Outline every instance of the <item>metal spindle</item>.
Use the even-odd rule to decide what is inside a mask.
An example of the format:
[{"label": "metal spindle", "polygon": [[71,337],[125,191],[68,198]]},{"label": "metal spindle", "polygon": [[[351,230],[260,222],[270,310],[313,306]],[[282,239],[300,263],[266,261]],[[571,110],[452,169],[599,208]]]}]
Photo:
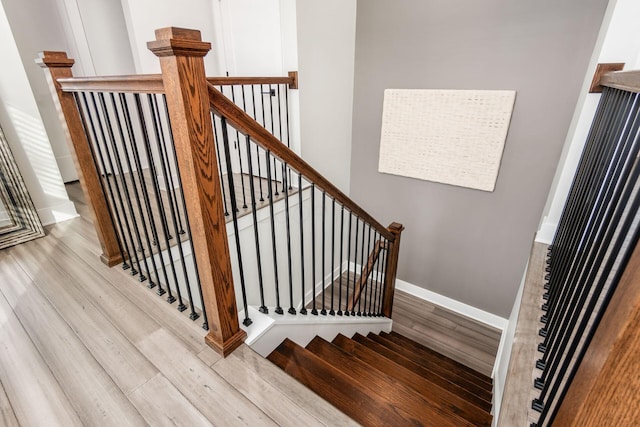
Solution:
[{"label": "metal spindle", "polygon": [[329,315],[335,315],[334,304],[334,288],[335,280],[334,276],[335,268],[335,198],[332,201],[332,211],[331,228],[332,232],[331,241],[331,268],[330,272],[331,300]]},{"label": "metal spindle", "polygon": [[[296,314],[296,311],[294,307],[293,294],[293,278],[292,267],[291,244],[290,219],[289,204],[289,195],[286,191],[286,185],[283,191],[285,194],[284,200],[285,202],[285,218],[286,226],[287,248],[288,276],[289,282],[289,286],[290,306],[288,310],[288,314]],[[285,175],[283,175],[283,183],[287,179]]]},{"label": "metal spindle", "polygon": [[[256,258],[258,273],[258,279],[260,299],[261,304],[258,310],[262,313],[268,313],[268,309],[265,304],[264,289],[261,256],[259,237],[257,218],[256,200],[254,180],[253,177],[253,164],[252,166],[251,154],[248,157],[248,164],[250,179],[250,191],[251,197],[250,197],[252,213],[254,236],[256,251]],[[246,148],[248,153],[251,153],[250,144],[250,138],[247,134],[246,139]]]},{"label": "metal spindle", "polygon": [[[178,304],[177,309],[182,312],[187,308],[183,301],[179,284],[170,242],[173,237],[170,233],[166,218],[166,212],[156,177],[158,176],[155,164],[155,160],[152,154],[151,145],[144,116],[144,112],[139,94],[134,94],[134,98],[141,126],[142,137],[151,175],[151,183],[155,198],[157,210],[159,215],[166,249],[163,251],[158,240],[158,256],[164,266],[163,252],[166,252],[169,262],[169,268],[175,285]],[[171,288],[169,281],[166,282],[167,289]]]},{"label": "metal spindle", "polygon": [[321,242],[322,252],[321,262],[322,260],[321,269],[321,278],[322,282],[321,286],[322,298],[322,308],[320,313],[323,315],[327,314],[326,306],[325,287],[325,277],[326,279],[325,270],[326,263],[325,260],[325,255],[326,251],[325,246],[325,240],[326,231],[325,227],[326,207],[326,194],[323,190],[322,197],[322,238]]},{"label": "metal spindle", "polygon": [[196,273],[196,282],[202,307],[203,323],[202,328],[209,331],[207,314],[203,296],[200,278],[193,242],[191,238],[191,230],[186,205],[182,191],[183,188],[177,159],[177,155],[173,137],[173,136],[168,109],[164,93],[163,96],[163,102],[166,122],[168,123],[169,137],[171,144],[173,157],[173,161],[176,167],[178,185],[181,190],[180,195],[181,204],[183,211],[187,230],[189,231],[189,237],[188,241],[191,249],[193,265]]},{"label": "metal spindle", "polygon": [[[157,145],[158,155],[164,180],[164,184],[168,191],[169,217],[172,222],[174,233],[176,237],[176,245],[178,249],[180,264],[189,303],[190,313],[190,319],[195,320],[198,316],[194,307],[193,297],[189,283],[189,278],[185,261],[185,256],[180,237],[180,227],[178,223],[177,215],[178,207],[174,203],[174,199],[170,193],[170,184],[168,176],[171,173],[168,167],[168,158],[165,159],[164,153],[166,153],[166,142],[162,133],[160,122],[160,116],[155,97],[148,93],[148,98],[154,132]],[[176,286],[179,292],[180,284],[176,280]],[[168,246],[167,251],[172,251]]]},{"label": "metal spindle", "polygon": [[298,196],[299,210],[300,232],[300,246],[301,268],[301,295],[302,299],[301,308],[299,311],[301,315],[306,315],[307,313],[305,297],[305,269],[304,246],[304,229],[303,206],[302,176],[299,172],[298,174]]},{"label": "metal spindle", "polygon": [[338,290],[339,288],[338,303],[338,309],[337,313],[340,317],[343,314],[342,309],[342,287],[343,283],[342,272],[343,255],[344,241],[344,205],[341,206],[340,231],[340,238],[339,267],[340,271],[339,272],[339,285]]},{"label": "metal spindle", "polygon": [[[360,276],[359,281],[363,287],[367,285],[364,277],[363,279],[365,266],[364,262],[365,258],[365,233],[366,223],[362,219],[362,238],[361,242],[360,267]],[[361,308],[362,304],[362,288],[360,291],[358,298],[358,309],[356,315],[361,316],[362,314]]]},{"label": "metal spindle", "polygon": [[317,276],[316,275],[316,251],[315,236],[316,232],[315,228],[315,185],[313,182],[311,185],[311,219],[312,241],[312,279],[313,293],[312,298],[313,302],[312,315],[319,315],[316,307],[316,301],[318,293],[316,291]]},{"label": "metal spindle", "polygon": [[348,308],[349,300],[349,289],[350,277],[351,249],[352,231],[353,213],[349,210],[349,216],[348,237],[347,248],[346,271],[347,276],[346,281],[345,309],[344,313],[347,317],[351,314]]},{"label": "metal spindle", "polygon": [[[138,143],[135,135],[126,95],[120,94],[120,103],[127,132],[129,144],[123,143],[127,165],[130,171],[134,170],[138,173],[132,175],[132,182],[134,186],[134,190],[136,202],[142,225],[150,260],[156,279],[158,287],[156,291],[157,295],[161,296],[166,293],[161,280],[153,252],[153,245],[158,241],[156,228],[149,201],[146,183],[144,177],[138,149]],[[133,168],[127,150],[127,146],[131,146],[131,153],[134,160],[135,168]],[[161,269],[164,273],[165,283],[168,283],[168,277],[163,263],[161,261]],[[171,303],[176,300],[171,297],[171,291],[167,284],[171,299],[167,301]],[[135,176],[136,174],[140,185],[135,184]],[[140,200],[140,195],[144,203],[144,210]],[[145,219],[145,211],[148,218],[148,223]],[[149,237],[149,230],[151,231],[151,240]]]},{"label": "metal spindle", "polygon": [[270,161],[270,152],[268,149],[266,153],[267,177],[268,181],[268,194],[270,214],[271,235],[272,241],[272,250],[273,258],[274,274],[276,297],[276,307],[274,311],[278,314],[284,314],[283,310],[280,304],[279,282],[278,273],[276,239],[275,226],[274,203],[272,191],[272,183]]},{"label": "metal spindle", "polygon": [[[240,142],[239,133],[237,129],[235,129],[236,139],[234,142],[234,147],[237,149],[240,172],[241,187],[242,191],[243,203],[242,209],[247,209],[246,197],[245,190],[243,171],[242,155],[240,147]],[[235,104],[235,87],[231,85],[231,94],[232,100]]]},{"label": "metal spindle", "polygon": [[217,127],[215,114],[214,116],[213,111],[210,115],[212,120],[214,133],[215,137],[214,145],[216,150],[216,156],[218,164],[218,169],[220,172],[220,184],[222,192],[223,199],[224,215],[229,216],[227,205],[227,200],[225,188],[222,173],[221,159],[218,141],[220,139]]},{"label": "metal spindle", "polygon": [[240,244],[239,229],[237,219],[237,205],[235,191],[233,183],[233,176],[231,168],[231,158],[226,119],[225,117],[221,117],[221,122],[223,141],[223,147],[227,172],[227,178],[230,189],[230,196],[232,211],[232,217],[237,256],[242,298],[244,313],[243,325],[248,326],[253,323],[249,317],[243,264],[242,253]]}]

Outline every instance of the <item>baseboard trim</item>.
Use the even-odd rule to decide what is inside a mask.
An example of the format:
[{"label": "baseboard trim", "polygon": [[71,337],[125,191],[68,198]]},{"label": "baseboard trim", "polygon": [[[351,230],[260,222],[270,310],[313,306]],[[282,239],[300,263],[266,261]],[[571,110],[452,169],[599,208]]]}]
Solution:
[{"label": "baseboard trim", "polygon": [[540,228],[536,234],[535,238],[535,242],[542,243],[549,245],[552,243],[558,224],[554,223],[547,222],[547,218],[546,216]]},{"label": "baseboard trim", "polygon": [[37,213],[43,226],[45,226],[72,219],[79,216],[76,210],[74,203],[69,201],[62,204],[50,207],[42,208],[37,210]]},{"label": "baseboard trim", "polygon": [[508,320],[501,317],[439,294],[417,286],[397,278],[395,288],[437,305],[500,330],[503,331],[507,326]]}]

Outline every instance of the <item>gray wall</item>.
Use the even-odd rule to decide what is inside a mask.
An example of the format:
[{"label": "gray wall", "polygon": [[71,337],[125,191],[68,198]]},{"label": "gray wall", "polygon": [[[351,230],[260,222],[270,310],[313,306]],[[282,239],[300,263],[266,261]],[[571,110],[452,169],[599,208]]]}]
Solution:
[{"label": "gray wall", "polygon": [[[360,0],[357,5],[353,133],[351,168],[351,196],[382,221],[399,221],[406,226],[402,241],[398,278],[503,317],[508,317],[527,261],[531,243],[539,221],[608,0],[521,1],[505,0],[466,1],[460,0]],[[495,192],[491,193],[377,173],[383,94],[385,88],[470,89],[505,89],[518,92]]]}]

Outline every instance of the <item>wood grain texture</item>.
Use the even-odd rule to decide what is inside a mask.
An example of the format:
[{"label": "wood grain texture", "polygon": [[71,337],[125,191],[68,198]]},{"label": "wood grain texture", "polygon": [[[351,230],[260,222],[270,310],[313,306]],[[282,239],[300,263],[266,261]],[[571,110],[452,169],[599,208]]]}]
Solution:
[{"label": "wood grain texture", "polygon": [[640,288],[640,243],[635,248],[611,301],[598,327],[589,347],[554,421],[554,425],[567,426],[637,425],[640,415]]},{"label": "wood grain texture", "polygon": [[487,400],[485,396],[479,396],[456,384],[447,377],[431,371],[413,362],[402,354],[390,349],[368,337],[363,336],[359,334],[355,334],[353,340],[366,347],[374,351],[380,355],[409,370],[420,376],[420,377],[443,390],[447,390],[452,395],[457,397],[457,401],[465,401],[484,411],[489,411],[491,408],[491,403]]},{"label": "wood grain texture", "polygon": [[218,86],[223,85],[237,85],[272,84],[288,84],[292,90],[298,88],[291,86],[296,82],[295,78],[291,76],[291,73],[298,73],[296,72],[289,72],[289,76],[283,77],[276,76],[272,77],[207,77],[207,83]]},{"label": "wood grain texture", "polygon": [[355,283],[355,286],[352,294],[347,306],[347,311],[352,311],[360,299],[362,291],[365,287],[369,279],[369,277],[379,256],[380,252],[385,245],[383,241],[377,241],[374,246],[374,248],[368,256],[367,263],[362,273]]},{"label": "wood grain texture", "polygon": [[42,68],[46,68],[45,74],[49,85],[54,103],[61,118],[61,122],[79,178],[82,188],[91,211],[98,238],[102,248],[101,258],[105,264],[112,266],[122,262],[122,256],[115,229],[109,213],[109,206],[100,181],[100,176],[93,159],[90,146],[86,136],[80,115],[72,93],[62,91],[56,79],[72,77],[71,67],[75,61],[68,58],[65,52],[41,52],[37,62]]},{"label": "wood grain texture", "polygon": [[544,291],[543,282],[547,245],[539,243],[533,243],[524,285],[523,292],[509,364],[506,382],[502,400],[498,426],[507,427],[529,424],[527,414],[531,404],[530,394],[533,387],[533,371],[538,353],[536,347],[540,339],[537,333],[539,327],[540,307]]},{"label": "wood grain texture", "polygon": [[48,366],[68,397],[82,423],[89,425],[104,425],[135,426],[145,423],[143,419],[123,393],[91,354],[74,332],[39,291],[29,277],[16,263],[5,258],[0,260],[0,271],[11,280],[0,282],[0,290],[13,310],[40,353],[45,354]]},{"label": "wood grain texture", "polygon": [[363,209],[317,171],[263,127],[214,87],[208,84],[209,97],[211,108],[224,117],[239,131],[251,136],[252,140],[276,157],[293,170],[301,174],[310,182],[315,183],[317,187],[321,189],[356,215],[376,229],[382,236],[391,241],[396,237]]},{"label": "wood grain texture", "polygon": [[617,71],[621,71],[624,67],[625,63],[598,63],[589,89],[589,93],[601,93],[603,88],[600,82],[604,74],[611,72]]},{"label": "wood grain texture", "polygon": [[208,52],[211,44],[202,42],[198,31],[170,28],[156,30],[156,41],[149,44],[150,48],[160,59],[166,97],[183,188],[184,197],[190,222],[192,241],[209,324],[209,333],[205,338],[206,342],[217,351],[226,356],[243,342],[246,334],[239,326],[222,199],[219,183],[219,174],[216,159],[213,130],[210,116],[209,101],[202,57]]},{"label": "wood grain texture", "polygon": [[640,70],[635,70],[631,71],[621,71],[606,73],[600,80],[600,85],[623,90],[630,92],[636,93],[640,92]]},{"label": "wood grain texture", "polygon": [[253,351],[247,345],[243,345],[231,356],[241,359],[247,368],[257,373],[260,378],[266,381],[277,389],[290,400],[327,426],[357,426],[358,424],[352,420],[342,412],[305,386],[288,375],[283,373],[278,367]]},{"label": "wood grain texture", "polygon": [[62,91],[67,92],[80,92],[84,91],[105,92],[142,93],[164,93],[164,86],[161,74],[151,74],[145,75],[141,74],[139,75],[114,76],[75,77],[59,78],[57,81]]},{"label": "wood grain texture", "polygon": [[415,390],[422,396],[446,411],[462,417],[479,426],[489,426],[491,422],[491,416],[477,406],[458,396],[454,393],[431,382],[393,360],[381,355],[373,349],[339,334],[332,342],[336,346],[366,362],[370,365],[408,385]]},{"label": "wood grain texture", "polygon": [[401,224],[393,222],[388,228],[389,233],[393,235],[394,239],[390,239],[388,252],[386,269],[385,286],[383,294],[382,312],[387,318],[392,318],[397,268],[399,255],[401,234],[404,228]]},{"label": "wood grain texture", "polygon": [[388,402],[400,409],[411,417],[406,424],[418,424],[428,426],[472,426],[473,424],[464,419],[446,411],[439,406],[426,400],[408,386],[359,359],[351,356],[343,350],[319,337],[315,337],[305,348],[334,367],[362,384],[369,389],[371,394],[379,394]]},{"label": "wood grain texture", "polygon": [[[287,339],[268,356],[268,357],[272,362],[325,399],[341,410],[350,413],[355,420],[364,426],[378,426],[382,425],[397,426],[407,425],[407,421],[412,419],[396,408],[352,378],[333,367],[315,355]],[[362,407],[367,409],[363,411],[349,411],[353,407]]]},{"label": "wood grain texture", "polygon": [[19,424],[10,402],[7,396],[1,381],[0,382],[0,425],[7,427],[19,427]]}]

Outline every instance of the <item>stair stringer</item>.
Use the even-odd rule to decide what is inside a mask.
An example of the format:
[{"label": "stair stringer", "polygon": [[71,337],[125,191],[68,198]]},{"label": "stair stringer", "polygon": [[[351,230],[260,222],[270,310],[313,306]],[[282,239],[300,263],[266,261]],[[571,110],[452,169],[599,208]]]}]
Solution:
[{"label": "stair stringer", "polygon": [[261,313],[254,307],[249,306],[249,313],[254,323],[248,327],[241,326],[247,333],[245,344],[249,345],[252,349],[264,357],[271,353],[284,339],[288,338],[304,348],[315,336],[319,336],[328,341],[332,341],[339,333],[349,337],[359,333],[366,336],[370,332],[378,334],[382,331],[389,333],[392,328],[392,319],[383,317],[347,316],[337,316],[291,315],[287,313],[283,315]]}]

